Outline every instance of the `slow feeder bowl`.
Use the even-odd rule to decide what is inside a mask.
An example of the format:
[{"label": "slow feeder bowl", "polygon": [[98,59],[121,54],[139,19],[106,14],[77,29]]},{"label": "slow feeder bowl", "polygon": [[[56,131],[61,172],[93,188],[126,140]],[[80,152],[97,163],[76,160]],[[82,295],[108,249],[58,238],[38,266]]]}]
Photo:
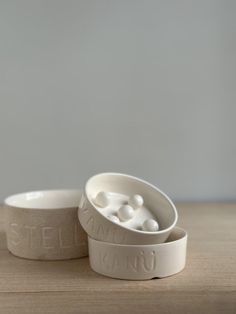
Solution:
[{"label": "slow feeder bowl", "polygon": [[[113,243],[126,244],[136,244],[140,245],[149,244],[156,244],[165,242],[176,224],[178,215],[175,206],[168,196],[155,186],[145,181],[129,175],[114,173],[104,173],[93,176],[89,179],[85,186],[85,190],[80,203],[78,214],[81,225],[90,237],[96,240]],[[137,194],[143,197],[144,203],[142,207],[134,211],[134,217],[125,222],[119,221],[118,223],[108,217],[117,215],[118,207],[123,204],[127,203],[129,198]],[[112,199],[116,199],[120,200],[119,197],[124,197],[118,205],[114,203],[104,207],[101,207],[96,204],[97,195],[101,192],[105,192]],[[141,227],[146,218],[153,218],[157,220],[160,227],[158,231],[151,232],[142,230]]]}]

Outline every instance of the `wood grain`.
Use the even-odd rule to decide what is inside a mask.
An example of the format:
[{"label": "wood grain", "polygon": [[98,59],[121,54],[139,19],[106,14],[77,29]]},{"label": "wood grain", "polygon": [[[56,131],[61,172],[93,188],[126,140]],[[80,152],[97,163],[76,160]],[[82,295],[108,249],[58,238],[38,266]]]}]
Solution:
[{"label": "wood grain", "polygon": [[162,279],[156,279],[148,281],[126,281],[107,278],[94,273],[89,267],[88,258],[66,261],[34,261],[17,258],[7,251],[2,213],[0,220],[0,314],[29,313],[122,313],[222,313],[236,313],[236,204],[212,204],[186,203],[177,205],[179,216],[178,226],[182,227],[188,231],[189,237],[186,268],[180,273],[174,276]]}]

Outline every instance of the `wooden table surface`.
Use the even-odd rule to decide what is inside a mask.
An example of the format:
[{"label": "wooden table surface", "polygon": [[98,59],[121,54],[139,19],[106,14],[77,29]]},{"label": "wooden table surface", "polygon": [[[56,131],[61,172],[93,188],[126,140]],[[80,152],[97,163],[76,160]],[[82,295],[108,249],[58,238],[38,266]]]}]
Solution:
[{"label": "wooden table surface", "polygon": [[236,313],[236,204],[215,204],[186,203],[177,205],[179,216],[178,225],[187,230],[189,235],[186,268],[180,273],[171,277],[146,281],[129,281],[110,279],[94,273],[89,267],[88,258],[66,261],[32,261],[15,257],[7,251],[5,234],[3,228],[3,215],[1,215],[0,246],[0,314],[29,313],[116,313],[169,313]]}]

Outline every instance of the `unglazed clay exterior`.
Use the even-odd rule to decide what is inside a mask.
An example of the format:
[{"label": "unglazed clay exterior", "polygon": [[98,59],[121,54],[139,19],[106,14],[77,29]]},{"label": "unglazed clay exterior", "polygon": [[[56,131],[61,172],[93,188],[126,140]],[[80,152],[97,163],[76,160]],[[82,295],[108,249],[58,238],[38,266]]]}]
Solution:
[{"label": "unglazed clay exterior", "polygon": [[10,252],[17,256],[30,259],[47,260],[59,260],[77,258],[87,256],[88,252],[87,243],[87,237],[78,220],[77,216],[78,206],[82,192],[79,190],[57,190],[53,191],[43,191],[31,192],[15,195],[10,197],[5,200],[5,225],[7,237],[7,246]]},{"label": "unglazed clay exterior", "polygon": [[[127,175],[116,173],[102,173],[90,178],[86,184],[79,208],[78,215],[81,225],[90,237],[97,240],[113,243],[124,244],[136,244],[140,245],[147,244],[156,244],[165,242],[165,241],[176,224],[178,216],[176,208],[168,196],[154,186],[140,179]],[[96,207],[96,195],[102,191],[108,193],[108,194],[113,192],[123,194],[130,198],[133,195],[141,195],[147,208],[150,208],[150,212],[156,217],[158,222],[161,227],[160,230],[153,232],[149,232],[127,227],[124,223],[115,223],[113,219],[109,219],[110,215],[106,217],[103,213],[104,209]],[[139,217],[138,210],[134,210],[136,222]],[[142,225],[143,221],[140,221],[140,225]]]},{"label": "unglazed clay exterior", "polygon": [[182,229],[175,227],[166,242],[161,244],[143,245],[122,245],[99,241],[93,239],[89,237],[89,255],[91,268],[96,272],[100,274],[114,278],[130,280],[145,280],[155,278],[160,278],[173,275],[181,271],[185,267],[186,259],[187,236],[186,232]]}]

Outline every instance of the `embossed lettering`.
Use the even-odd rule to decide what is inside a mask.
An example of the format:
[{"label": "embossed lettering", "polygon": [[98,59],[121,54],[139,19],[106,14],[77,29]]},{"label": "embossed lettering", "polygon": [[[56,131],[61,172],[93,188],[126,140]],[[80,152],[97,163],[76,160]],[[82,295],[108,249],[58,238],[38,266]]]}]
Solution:
[{"label": "embossed lettering", "polygon": [[101,236],[106,239],[107,237],[108,239],[109,233],[109,228],[106,228],[106,231],[103,225],[98,225],[97,230],[97,235]]},{"label": "embossed lettering", "polygon": [[20,234],[18,229],[19,227],[17,223],[11,223],[10,226],[10,234],[11,238],[10,239],[11,243],[15,246],[19,245],[20,241]]},{"label": "embossed lettering", "polygon": [[104,269],[109,271],[113,271],[118,268],[119,268],[120,265],[119,256],[115,254],[116,255],[109,255],[108,251],[107,253],[106,251],[105,254],[101,252],[100,255],[100,263]]},{"label": "embossed lettering", "polygon": [[125,242],[126,234],[124,230],[114,229],[113,229],[111,233],[111,236],[112,242],[117,243],[121,243]]},{"label": "embossed lettering", "polygon": [[126,233],[124,230],[120,230],[116,228],[114,228],[104,227],[104,225],[97,223],[97,222],[93,215],[90,215],[86,218],[85,223],[86,225],[91,228],[91,232],[92,230],[99,238],[103,238],[105,240],[111,240],[111,242],[116,243],[120,243],[124,242],[126,237]]},{"label": "embossed lettering", "polygon": [[138,258],[137,256],[133,257],[131,256],[127,256],[127,260],[126,258],[127,261],[126,268],[129,269],[133,270],[134,272],[138,272],[138,268],[139,266],[138,262]]},{"label": "embossed lettering", "polygon": [[25,225],[24,227],[28,232],[28,244],[30,248],[33,248],[33,239],[32,241],[33,237],[33,230],[37,229],[36,228],[35,226],[31,226]]},{"label": "embossed lettering", "polygon": [[53,246],[51,246],[48,242],[53,239],[52,234],[52,233],[54,229],[53,227],[42,227],[42,246],[47,249],[51,249],[55,247]]},{"label": "embossed lettering", "polygon": [[140,253],[140,265],[142,269],[144,272],[148,272],[153,271],[156,267],[156,260],[155,251],[152,251],[149,255],[145,255],[145,254],[142,250]]},{"label": "embossed lettering", "polygon": [[[68,249],[74,246],[81,246],[81,237],[79,233],[78,223],[74,222],[73,228],[69,229],[64,227],[40,226],[25,225],[21,225],[14,223],[9,224],[9,244],[16,246],[22,245],[27,246],[32,249],[40,248],[41,247],[45,249],[53,249],[57,248],[64,249]],[[85,240],[83,244],[85,244]]]},{"label": "embossed lettering", "polygon": [[140,272],[147,273],[152,272],[156,269],[157,263],[157,258],[156,253],[155,251],[147,252],[146,253],[142,250],[135,255],[133,256],[128,255],[124,256],[121,258],[115,253],[104,252],[100,252],[100,254],[99,258],[100,264],[104,269],[106,271],[110,272],[114,271],[118,269],[123,269],[124,271],[133,272],[135,273]]},{"label": "embossed lettering", "polygon": [[92,216],[90,216],[87,221],[86,223],[87,225],[91,224],[91,229],[94,230],[95,220],[94,222],[94,217]]},{"label": "embossed lettering", "polygon": [[66,239],[63,240],[63,235],[62,228],[60,228],[58,229],[59,241],[59,247],[63,249],[68,248],[72,247],[70,246],[72,245],[66,245],[65,243]]}]

